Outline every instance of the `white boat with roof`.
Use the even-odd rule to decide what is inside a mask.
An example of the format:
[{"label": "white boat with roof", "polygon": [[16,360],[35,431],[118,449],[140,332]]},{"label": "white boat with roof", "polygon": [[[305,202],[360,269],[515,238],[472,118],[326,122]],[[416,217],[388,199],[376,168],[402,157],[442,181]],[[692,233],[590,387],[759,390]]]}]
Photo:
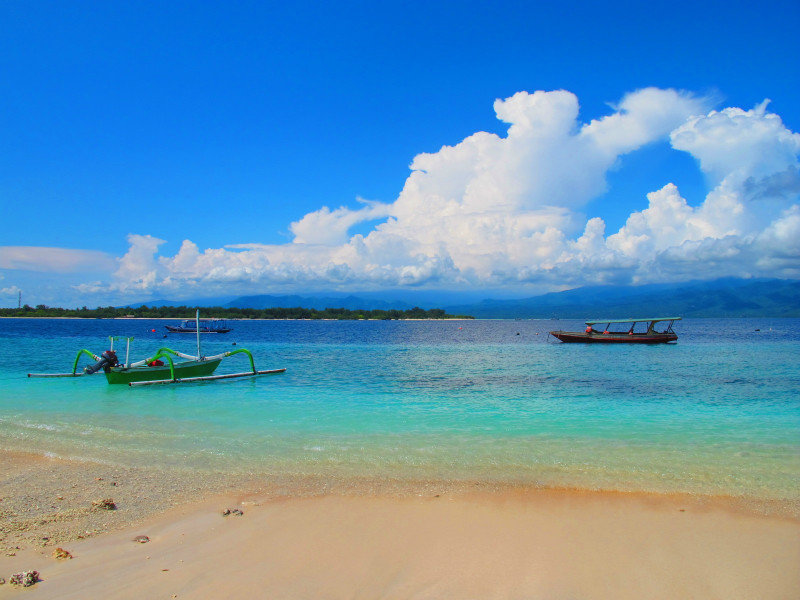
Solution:
[{"label": "white boat with roof", "polygon": [[[672,329],[674,322],[681,320],[681,317],[662,317],[658,318],[602,319],[585,322],[587,326],[584,332],[553,331],[549,333],[564,343],[629,343],[648,344],[667,343],[676,341],[678,336]],[[595,325],[603,325],[603,329],[596,329]],[[668,323],[665,327],[659,323]]]}]

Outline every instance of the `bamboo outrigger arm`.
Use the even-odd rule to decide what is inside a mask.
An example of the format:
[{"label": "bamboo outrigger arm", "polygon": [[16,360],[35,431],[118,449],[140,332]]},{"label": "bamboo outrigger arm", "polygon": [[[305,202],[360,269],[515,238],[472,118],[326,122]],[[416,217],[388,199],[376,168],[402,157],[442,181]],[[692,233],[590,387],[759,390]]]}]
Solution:
[{"label": "bamboo outrigger arm", "polygon": [[82,354],[86,354],[94,360],[99,362],[102,358],[85,349],[81,349],[77,354],[75,359],[73,368],[72,375],[76,375],[77,368],[79,360]]},{"label": "bamboo outrigger arm", "polygon": [[258,373],[255,367],[253,357],[249,350],[242,348],[239,349],[225,352],[225,353],[211,357],[208,357],[208,359],[212,359],[228,357],[238,353],[243,353],[247,354],[250,362],[252,374]]},{"label": "bamboo outrigger arm", "polygon": [[194,356],[189,355],[178,352],[166,347],[161,347],[153,357],[144,359],[133,363],[128,367],[140,367],[160,358],[167,358],[171,366],[174,364],[170,355],[172,355],[191,360],[199,360],[199,358]]},{"label": "bamboo outrigger arm", "polygon": [[161,353],[164,352],[169,353],[180,358],[191,360],[201,360],[201,356],[196,356],[190,355],[177,351],[171,349],[167,347],[163,347],[158,349],[157,353]]},{"label": "bamboo outrigger arm", "polygon": [[253,357],[249,350],[242,348],[222,353],[217,355],[205,357],[195,356],[176,351],[166,347],[162,347],[157,351],[156,355],[150,358],[135,362],[130,365],[132,367],[142,366],[159,358],[167,356],[169,354],[182,358],[190,360],[214,360],[228,357],[238,353],[244,353],[249,357],[252,372],[256,372]]},{"label": "bamboo outrigger arm", "polygon": [[168,352],[158,351],[155,356],[149,359],[145,359],[145,363],[149,363],[162,358],[166,358],[169,364],[170,370],[170,378],[175,381],[174,365],[173,360],[171,356]]},{"label": "bamboo outrigger arm", "polygon": [[78,373],[77,370],[78,363],[82,354],[85,354],[90,357],[95,361],[100,361],[101,357],[85,349],[81,349],[77,354],[74,363],[72,372],[66,373],[29,373],[26,375],[30,378],[59,377],[77,377],[87,374],[85,373]]}]

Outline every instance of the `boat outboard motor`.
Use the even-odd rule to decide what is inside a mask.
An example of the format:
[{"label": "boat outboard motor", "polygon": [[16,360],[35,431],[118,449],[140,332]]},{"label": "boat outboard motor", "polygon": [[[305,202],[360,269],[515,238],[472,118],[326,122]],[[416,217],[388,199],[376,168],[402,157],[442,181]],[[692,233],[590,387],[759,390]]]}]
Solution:
[{"label": "boat outboard motor", "polygon": [[111,350],[107,350],[101,354],[101,358],[96,364],[85,367],[84,372],[86,374],[93,374],[101,369],[105,369],[116,366],[119,364],[115,351]]}]

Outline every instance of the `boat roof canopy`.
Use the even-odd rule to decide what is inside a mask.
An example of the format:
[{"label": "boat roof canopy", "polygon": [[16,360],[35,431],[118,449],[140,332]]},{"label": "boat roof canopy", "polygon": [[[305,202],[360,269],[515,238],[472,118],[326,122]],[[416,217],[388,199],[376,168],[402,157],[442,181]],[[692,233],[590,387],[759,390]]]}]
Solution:
[{"label": "boat roof canopy", "polygon": [[[207,322],[214,322],[223,321],[227,319],[213,318],[209,318],[207,319],[199,319],[200,323]],[[184,322],[193,322],[197,319],[191,318],[189,319],[183,319]]]},{"label": "boat roof canopy", "polygon": [[588,321],[585,323],[588,325],[601,324],[622,323],[653,322],[651,323],[666,321],[677,321],[682,319],[682,317],[669,317],[663,318],[640,318],[616,319],[604,319]]}]

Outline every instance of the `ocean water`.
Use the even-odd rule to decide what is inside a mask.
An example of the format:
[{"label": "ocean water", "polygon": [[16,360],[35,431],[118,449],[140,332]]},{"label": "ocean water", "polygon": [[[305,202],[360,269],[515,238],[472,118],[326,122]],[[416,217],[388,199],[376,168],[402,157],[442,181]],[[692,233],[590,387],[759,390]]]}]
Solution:
[{"label": "ocean water", "polygon": [[[54,379],[27,379],[27,372],[68,372],[81,347],[98,354],[108,347],[107,335],[134,335],[132,359],[144,358],[163,345],[194,354],[195,337],[175,334],[164,340],[164,320],[4,319],[0,321],[0,448],[127,465],[143,465],[244,473],[528,483],[545,486],[715,494],[798,501],[800,493],[800,319],[688,319],[675,324],[679,343],[647,347],[562,344],[546,334],[553,329],[584,329],[580,321],[521,320],[431,321],[238,321],[229,335],[203,336],[203,354],[211,355],[235,347],[251,349],[259,369],[286,367],[284,374],[215,382],[134,388],[108,385],[103,376]],[[225,360],[216,373],[247,371],[248,359],[241,354]]]}]

